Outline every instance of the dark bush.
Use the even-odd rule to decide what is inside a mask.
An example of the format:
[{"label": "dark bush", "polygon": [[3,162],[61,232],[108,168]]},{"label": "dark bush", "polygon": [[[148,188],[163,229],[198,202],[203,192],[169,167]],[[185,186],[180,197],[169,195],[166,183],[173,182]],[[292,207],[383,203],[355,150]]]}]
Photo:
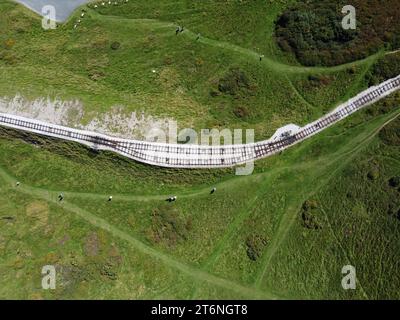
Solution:
[{"label": "dark bush", "polygon": [[267,239],[264,237],[258,234],[254,234],[247,237],[246,242],[247,251],[247,256],[253,261],[255,261],[261,256],[264,249],[268,243]]},{"label": "dark bush", "polygon": [[117,274],[114,267],[111,263],[107,263],[102,266],[100,271],[101,275],[111,280],[117,280]]},{"label": "dark bush", "polygon": [[378,84],[384,81],[395,77],[400,74],[400,54],[399,53],[395,54],[386,55],[378,61],[367,75],[367,81],[370,86]]},{"label": "dark bush", "polygon": [[221,92],[220,92],[216,90],[212,90],[214,89],[210,90],[210,96],[212,97],[216,97],[221,95]]},{"label": "dark bush", "polygon": [[317,87],[321,86],[325,86],[332,82],[332,78],[326,75],[309,75],[308,78],[309,83],[310,81],[311,86]]},{"label": "dark bush", "polygon": [[233,112],[234,112],[235,116],[239,118],[246,118],[248,115],[248,111],[246,107],[242,106],[235,108]]},{"label": "dark bush", "polygon": [[316,200],[307,200],[302,204],[301,217],[303,226],[308,229],[313,229],[317,230],[322,228],[321,224],[318,220],[317,216],[317,212],[318,204]]},{"label": "dark bush", "polygon": [[378,179],[379,177],[379,171],[378,169],[374,169],[370,171],[369,171],[367,175],[368,179],[369,179],[373,181]]},{"label": "dark bush", "polygon": [[400,187],[400,176],[396,176],[389,179],[389,186],[395,188],[396,188]]},{"label": "dark bush", "polygon": [[119,42],[115,41],[116,42],[112,42],[111,47],[112,50],[118,50],[120,48],[121,44]]},{"label": "dark bush", "polygon": [[311,199],[307,200],[303,203],[302,208],[302,209],[306,211],[310,211],[310,210],[318,208],[318,202],[315,200],[309,200]]},{"label": "dark bush", "polygon": [[252,88],[250,81],[248,77],[243,71],[238,68],[231,68],[224,77],[219,80],[218,89],[220,92],[234,96],[247,95]]},{"label": "dark bush", "polygon": [[398,213],[397,207],[392,203],[390,203],[389,202],[387,211],[388,215],[392,216],[393,215],[397,215],[397,211]]},{"label": "dark bush", "polygon": [[303,210],[302,215],[303,226],[307,228],[308,229],[314,229],[316,230],[321,228],[321,226],[313,212],[308,211],[304,211]]},{"label": "dark bush", "polygon": [[351,4],[357,8],[357,30],[344,30],[341,24],[343,17],[341,10],[348,3],[343,0],[309,0],[307,1],[297,1],[277,19],[275,30],[276,41],[283,51],[294,53],[299,61],[304,65],[336,65],[360,59],[370,55],[383,48],[400,48],[400,10],[398,10],[398,0],[368,0],[353,0]]}]

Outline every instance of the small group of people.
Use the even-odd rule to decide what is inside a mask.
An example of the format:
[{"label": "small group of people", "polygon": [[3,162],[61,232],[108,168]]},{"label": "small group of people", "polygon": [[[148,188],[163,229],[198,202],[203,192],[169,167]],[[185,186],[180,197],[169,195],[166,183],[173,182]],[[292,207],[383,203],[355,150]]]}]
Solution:
[{"label": "small group of people", "polygon": [[[178,35],[178,34],[183,32],[184,31],[184,27],[178,26],[176,29],[175,34]],[[196,37],[196,41],[199,41],[201,37],[201,35],[199,32]]]},{"label": "small group of people", "polygon": [[[165,199],[169,202],[175,202],[177,200],[177,196],[172,196],[167,199]],[[64,199],[64,194],[62,193],[61,192],[58,196],[59,201],[63,201]],[[215,186],[210,192],[210,194],[214,194],[216,191],[217,190]],[[113,196],[109,196],[108,201],[109,202],[111,202],[113,198]],[[20,182],[17,182],[16,185],[19,186],[20,184]]]},{"label": "small group of people", "polygon": [[[175,202],[177,200],[177,196],[172,196],[168,198],[167,197],[166,201],[171,202]],[[210,192],[210,194],[214,194],[216,191],[217,190],[216,187],[213,187]]]},{"label": "small group of people", "polygon": [[[95,3],[93,6],[94,9],[97,9],[100,5],[104,7],[104,6],[108,5],[112,5],[112,4],[116,5],[121,4],[117,1],[113,1],[115,2],[109,1],[104,1],[100,3]],[[121,3],[125,2],[126,3],[130,2],[128,1],[130,0],[123,0],[125,1],[121,1]]]},{"label": "small group of people", "polygon": [[171,197],[170,197],[166,200],[169,202],[175,202],[177,198],[177,196],[173,196]]},{"label": "small group of people", "polygon": [[86,14],[86,10],[84,9],[82,9],[82,11],[80,15],[80,19],[78,19],[76,23],[74,25],[74,29],[76,29],[80,23],[81,23],[83,18],[84,18]]},{"label": "small group of people", "polygon": [[178,35],[178,34],[183,32],[184,31],[184,27],[178,26],[176,30],[176,35]]}]

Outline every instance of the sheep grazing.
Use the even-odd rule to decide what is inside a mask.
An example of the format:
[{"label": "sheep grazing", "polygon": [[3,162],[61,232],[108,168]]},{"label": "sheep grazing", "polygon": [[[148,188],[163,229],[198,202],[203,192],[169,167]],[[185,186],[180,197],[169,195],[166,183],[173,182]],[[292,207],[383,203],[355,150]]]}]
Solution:
[{"label": "sheep grazing", "polygon": [[101,5],[104,6],[105,6],[105,2],[102,2]]},{"label": "sheep grazing", "polygon": [[77,28],[77,24],[75,24],[74,27],[75,30]]},{"label": "sheep grazing", "polygon": [[170,197],[166,200],[169,202],[175,202],[177,198],[176,196],[171,196],[173,197]]},{"label": "sheep grazing", "polygon": [[97,8],[99,7],[96,5],[94,5],[95,10]]},{"label": "sheep grazing", "polygon": [[85,15],[85,13],[82,13],[81,15],[82,19]]}]

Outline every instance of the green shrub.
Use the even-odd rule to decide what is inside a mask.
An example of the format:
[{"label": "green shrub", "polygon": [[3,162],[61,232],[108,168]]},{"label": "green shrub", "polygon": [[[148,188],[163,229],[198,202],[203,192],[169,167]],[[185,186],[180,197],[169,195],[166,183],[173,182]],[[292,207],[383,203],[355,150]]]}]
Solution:
[{"label": "green shrub", "polygon": [[238,68],[231,68],[224,77],[219,80],[218,89],[221,93],[228,94],[234,96],[248,95],[253,88],[255,87],[251,85],[250,80],[247,75],[243,71]]},{"label": "green shrub", "polygon": [[302,207],[301,214],[302,225],[306,228],[309,229],[313,229],[317,230],[322,228],[322,226],[317,217],[318,202],[315,200],[307,200],[303,203]]},{"label": "green shrub", "polygon": [[395,77],[400,74],[400,54],[392,54],[386,55],[378,61],[367,75],[367,80],[370,86],[379,84],[384,81]]},{"label": "green shrub", "polygon": [[353,0],[352,5],[357,8],[357,30],[344,30],[341,24],[343,17],[340,9],[348,3],[342,0],[311,0],[307,1],[298,1],[281,14],[276,23],[275,34],[277,43],[284,52],[293,52],[301,63],[308,66],[321,65],[337,65],[367,57],[383,48],[398,48],[400,44],[400,12],[398,8],[398,0],[387,0],[383,2],[379,0]]},{"label": "green shrub", "polygon": [[372,169],[374,170],[369,171],[367,175],[368,179],[373,180],[373,181],[378,179],[379,177],[379,170],[377,169]]},{"label": "green shrub", "polygon": [[261,256],[264,249],[268,243],[267,239],[261,235],[257,234],[252,234],[246,238],[247,256],[248,256],[250,260],[255,261]]},{"label": "green shrub", "polygon": [[14,39],[6,39],[8,40],[4,41],[4,47],[7,49],[11,49],[13,46],[14,48],[14,46],[16,42]]},{"label": "green shrub", "polygon": [[400,176],[396,176],[389,179],[389,186],[395,188],[396,188],[400,187]]},{"label": "green shrub", "polygon": [[312,199],[310,200],[311,199],[307,200],[303,203],[302,208],[305,211],[310,211],[310,210],[318,208],[318,202],[315,200]]},{"label": "green shrub", "polygon": [[119,42],[115,41],[116,42],[112,42],[111,47],[112,50],[118,50],[120,48],[121,44]]},{"label": "green shrub", "polygon": [[115,270],[114,265],[110,263],[106,263],[101,267],[100,274],[103,276],[109,279],[110,280],[117,280],[117,274]]},{"label": "green shrub", "polygon": [[246,107],[242,106],[235,108],[233,112],[234,112],[235,116],[239,118],[245,118],[247,117],[249,113]]}]

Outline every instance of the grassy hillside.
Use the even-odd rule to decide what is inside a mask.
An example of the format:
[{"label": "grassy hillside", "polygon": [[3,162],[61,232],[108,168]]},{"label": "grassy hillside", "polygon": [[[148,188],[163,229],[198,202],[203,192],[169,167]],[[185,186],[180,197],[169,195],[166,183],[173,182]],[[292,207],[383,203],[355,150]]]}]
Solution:
[{"label": "grassy hillside", "polygon": [[[323,111],[331,108],[346,94],[354,94],[366,85],[360,81],[366,67],[378,58],[380,54],[358,62],[333,68],[306,68],[296,65],[282,57],[273,40],[274,18],[288,5],[285,1],[266,4],[262,1],[241,2],[233,1],[201,1],[185,2],[134,1],[104,9],[86,8],[87,13],[77,28],[72,28],[79,18],[80,10],[64,25],[55,30],[46,31],[41,28],[41,20],[22,6],[3,0],[0,5],[0,11],[3,17],[0,26],[3,31],[0,37],[0,95],[11,97],[18,93],[29,99],[47,96],[65,99],[78,99],[82,101],[85,112],[81,122],[85,123],[94,116],[110,111],[113,106],[121,105],[125,114],[134,111],[148,115],[177,119],[180,128],[255,128],[258,139],[268,137],[279,127],[290,122],[303,124],[321,115]],[[325,76],[331,79],[313,91],[302,84],[311,76]],[[185,26],[185,32],[175,35],[176,25]],[[244,15],[258,19],[243,19]],[[202,33],[200,39],[196,40],[198,33]]]},{"label": "grassy hillside", "polygon": [[[0,128],[0,298],[35,299],[109,298],[114,299],[206,299],[311,298],[353,299],[399,298],[399,201],[400,152],[399,147],[399,94],[395,94],[283,153],[257,162],[252,176],[234,176],[234,170],[181,170],[157,168],[137,163],[107,152],[96,152],[76,144]],[[304,123],[315,118],[376,80],[388,77],[394,70],[388,67],[399,55],[382,52],[351,64],[328,68],[303,68],[280,53],[273,41],[273,20],[292,2],[230,1],[213,2],[209,1],[135,1],[108,9],[95,10],[88,7],[85,19],[77,29],[72,29],[79,12],[57,30],[44,32],[37,17],[24,8],[2,0],[0,26],[5,32],[0,35],[0,95],[12,95],[17,91],[29,98],[47,95],[82,99],[88,114],[107,111],[113,104],[123,104],[127,111],[140,110],[156,115],[169,115],[195,127],[225,126],[256,128],[258,138],[268,135],[280,124],[290,122]],[[344,291],[341,287],[341,268],[347,264],[355,265],[359,284],[356,290]],[[56,265],[57,289],[49,292],[41,289],[41,267],[48,264]],[[176,25],[183,25],[186,31],[175,36]],[[175,203],[165,201],[171,194],[178,197]],[[256,13],[258,18],[249,20],[245,18]],[[216,194],[209,194],[213,187],[217,188]],[[260,52],[266,56],[259,62]],[[62,192],[65,200],[57,199]]]},{"label": "grassy hillside", "polygon": [[[15,132],[3,129],[0,147],[2,206],[1,212],[2,280],[1,297],[38,298],[159,298],[307,298],[396,298],[399,281],[396,271],[398,258],[397,239],[399,235],[398,204],[398,188],[388,183],[400,174],[398,140],[384,138],[398,131],[398,95],[380,104],[392,107],[372,106],[366,111],[279,156],[258,162],[256,173],[247,177],[229,177],[229,172],[185,172],[186,179],[182,182],[179,170],[148,169],[144,180],[137,164],[124,167],[125,183],[115,156],[106,153],[92,154],[75,144],[67,144],[50,140],[38,145],[20,138],[9,139]],[[41,292],[38,271],[43,264],[55,264],[59,269],[59,288],[53,292]],[[347,292],[340,288],[341,266],[351,263],[357,267],[360,286],[356,291]],[[304,223],[302,212],[306,199],[318,203],[311,213],[320,226],[317,230]],[[171,204],[164,200],[171,194],[177,194],[178,202]],[[18,273],[18,282],[7,282],[8,277],[15,277],[10,268]],[[218,187],[215,195],[208,194],[213,186]],[[65,199],[59,202],[57,195],[64,192]],[[369,110],[381,110],[382,114],[374,114]],[[114,196],[112,203],[107,201],[109,194]]]}]

